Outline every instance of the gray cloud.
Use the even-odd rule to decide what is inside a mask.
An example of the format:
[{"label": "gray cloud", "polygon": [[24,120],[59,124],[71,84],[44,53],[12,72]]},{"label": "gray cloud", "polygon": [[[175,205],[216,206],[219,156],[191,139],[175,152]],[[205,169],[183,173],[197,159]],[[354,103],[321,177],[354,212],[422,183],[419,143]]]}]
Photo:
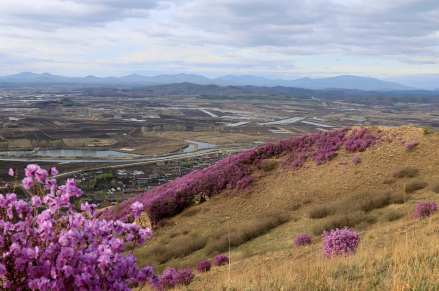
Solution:
[{"label": "gray cloud", "polygon": [[159,0],[143,0],[139,1],[131,0],[76,0],[72,1],[58,0],[50,0],[28,1],[21,0],[7,1],[0,1],[5,2],[0,10],[0,25],[6,27],[17,27],[32,30],[51,30],[69,27],[82,27],[105,26],[108,22],[122,21],[128,18],[144,18],[148,16],[149,10],[160,7]]},{"label": "gray cloud", "polygon": [[239,48],[268,46],[275,47],[289,55],[307,55],[312,55],[320,52],[340,52],[351,55],[359,55],[388,57],[411,63],[437,62],[439,39],[439,2],[435,0],[395,0],[381,1],[373,0],[357,2],[352,0],[346,4],[334,3],[329,0],[303,1],[281,1],[245,0],[239,1],[219,0],[207,3],[201,0],[194,2],[173,15],[172,21],[193,30],[192,43],[207,44],[221,44]]}]

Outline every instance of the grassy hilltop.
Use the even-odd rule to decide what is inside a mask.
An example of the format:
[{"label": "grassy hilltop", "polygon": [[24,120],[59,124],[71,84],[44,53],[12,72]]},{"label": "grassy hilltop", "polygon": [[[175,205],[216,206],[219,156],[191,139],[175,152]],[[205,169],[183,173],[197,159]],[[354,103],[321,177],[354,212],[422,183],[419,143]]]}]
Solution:
[{"label": "grassy hilltop", "polygon": [[[252,170],[242,177],[253,179],[239,191],[225,187],[210,195],[205,202],[198,204],[192,203],[197,193],[190,197],[185,194],[186,200],[162,216],[150,242],[145,246],[134,250],[139,266],[152,265],[157,272],[162,272],[166,267],[181,268],[196,266],[203,259],[213,260],[214,256],[222,252],[229,254],[229,241],[231,245],[231,266],[215,267],[209,272],[196,275],[193,282],[181,290],[435,290],[439,288],[438,268],[439,242],[438,237],[439,215],[416,221],[412,214],[419,201],[438,201],[439,181],[438,133],[424,134],[423,130],[414,127],[345,129],[339,145],[334,134],[325,134],[333,140],[328,144],[318,137],[309,142],[300,153],[274,151],[272,155],[258,156],[256,162],[246,165]],[[324,259],[321,255],[323,231],[346,226],[362,235],[357,253],[346,258]],[[313,236],[312,246],[295,247],[294,239],[303,232]],[[177,196],[181,188],[181,181],[167,188],[178,187]],[[200,178],[185,182],[199,184]],[[417,142],[416,146],[408,149],[407,144]],[[316,151],[320,147],[325,148],[321,155]],[[240,159],[231,159],[229,164]]]}]

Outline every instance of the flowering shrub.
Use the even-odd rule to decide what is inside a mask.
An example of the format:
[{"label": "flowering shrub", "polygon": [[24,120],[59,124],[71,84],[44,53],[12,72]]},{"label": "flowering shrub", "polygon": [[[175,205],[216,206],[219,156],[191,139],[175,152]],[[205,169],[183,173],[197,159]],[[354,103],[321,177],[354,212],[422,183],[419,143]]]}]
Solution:
[{"label": "flowering shrub", "polygon": [[171,216],[191,204],[197,195],[202,194],[208,197],[215,195],[224,190],[231,196],[247,188],[257,176],[252,173],[252,167],[259,168],[263,160],[283,157],[280,167],[285,170],[297,171],[304,166],[305,161],[312,161],[317,165],[325,163],[337,155],[337,151],[345,145],[345,149],[349,152],[363,151],[368,147],[375,144],[375,138],[366,128],[359,131],[353,130],[346,138],[346,132],[352,129],[348,127],[342,129],[280,140],[276,144],[268,143],[264,146],[251,149],[220,161],[215,165],[207,168],[194,171],[169,183],[163,185],[120,203],[120,211],[115,212],[114,207],[106,209],[98,214],[99,218],[110,220],[119,219],[123,222],[127,222],[131,213],[131,205],[136,201],[142,203],[152,222],[156,224],[166,216]]},{"label": "flowering shrub", "polygon": [[353,159],[353,163],[356,165],[361,162],[359,158],[357,157],[359,156],[355,156]]},{"label": "flowering shrub", "polygon": [[414,217],[418,219],[421,219],[426,218],[433,214],[434,214],[438,211],[436,202],[431,201],[429,202],[425,201],[421,201],[416,207],[416,211],[413,212]]},{"label": "flowering shrub", "polygon": [[[135,224],[126,224],[120,221],[108,221],[96,219],[96,205],[86,203],[81,205],[82,213],[77,213],[69,201],[72,196],[80,197],[82,193],[76,186],[74,179],[68,179],[65,185],[58,186],[56,180],[49,177],[57,172],[54,167],[48,172],[35,164],[29,164],[25,170],[26,176],[20,186],[16,180],[13,192],[18,187],[23,187],[31,195],[26,201],[18,199],[15,193],[0,194],[0,270],[0,285],[2,290],[129,290],[128,284],[136,283],[143,285],[149,283],[160,284],[160,277],[155,277],[151,267],[146,267],[140,270],[135,266],[136,259],[133,254],[122,255],[125,249],[125,244],[142,245],[151,235],[151,229],[141,229]],[[17,178],[16,170],[10,169],[9,173]],[[135,204],[135,211],[143,208],[141,204]],[[138,212],[132,214],[137,217]]]},{"label": "flowering shrub", "polygon": [[197,266],[197,270],[200,272],[208,272],[211,268],[211,262],[207,260],[202,260]]},{"label": "flowering shrub", "polygon": [[168,268],[162,273],[161,278],[161,283],[158,285],[154,286],[153,285],[154,289],[162,291],[163,290],[167,290],[175,287],[179,285],[186,285],[186,286],[190,284],[194,277],[193,271],[191,268],[181,269],[177,270],[173,268]]},{"label": "flowering shrub", "polygon": [[295,244],[297,247],[307,245],[312,243],[312,237],[309,235],[305,233],[304,233],[300,235],[295,239]]},{"label": "flowering shrub", "polygon": [[418,145],[418,144],[415,140],[414,142],[406,143],[405,146],[407,149],[411,149]]},{"label": "flowering shrub", "polygon": [[360,242],[360,235],[352,231],[348,230],[348,227],[343,228],[345,229],[340,230],[337,228],[329,233],[326,231],[323,232],[323,255],[328,258],[335,256],[355,254],[357,248]]},{"label": "flowering shrub", "polygon": [[221,254],[216,256],[214,259],[214,266],[220,266],[229,264],[229,258],[221,253]]}]

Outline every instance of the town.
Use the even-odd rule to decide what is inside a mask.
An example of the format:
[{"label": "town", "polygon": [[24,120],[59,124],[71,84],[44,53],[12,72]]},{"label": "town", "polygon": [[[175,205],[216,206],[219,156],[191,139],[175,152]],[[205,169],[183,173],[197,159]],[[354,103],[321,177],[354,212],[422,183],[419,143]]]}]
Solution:
[{"label": "town", "polygon": [[[104,208],[125,200],[150,190],[179,178],[193,171],[206,168],[216,164],[218,161],[235,154],[231,151],[225,151],[220,153],[213,153],[200,156],[191,157],[187,157],[180,160],[166,161],[140,165],[134,165],[122,168],[104,168],[96,170],[85,170],[72,175],[66,176],[65,179],[75,179],[77,185],[84,193],[76,203],[83,203],[87,202],[96,204],[100,208]],[[60,180],[58,184],[63,184],[64,180]]]}]

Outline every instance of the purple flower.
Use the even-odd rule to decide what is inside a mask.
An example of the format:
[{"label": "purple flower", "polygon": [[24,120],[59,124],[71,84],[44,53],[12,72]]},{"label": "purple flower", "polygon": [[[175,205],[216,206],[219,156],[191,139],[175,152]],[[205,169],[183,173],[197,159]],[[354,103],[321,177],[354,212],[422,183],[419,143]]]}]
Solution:
[{"label": "purple flower", "polygon": [[435,202],[431,201],[429,202],[425,201],[421,201],[416,207],[416,211],[413,212],[414,217],[418,219],[423,219],[428,217],[432,215],[433,214],[437,213],[438,210],[437,205]]},{"label": "purple flower", "polygon": [[312,237],[309,235],[305,233],[304,233],[300,235],[295,239],[295,244],[298,248],[298,246],[302,246],[307,245],[312,243]]},{"label": "purple flower", "polygon": [[211,262],[207,260],[202,260],[197,266],[197,270],[200,272],[208,272],[211,268]]},{"label": "purple flower", "polygon": [[0,277],[4,278],[7,272],[7,271],[4,265],[0,263]]},{"label": "purple flower", "polygon": [[173,288],[179,285],[189,285],[190,283],[193,279],[195,275],[193,274],[193,270],[189,268],[177,270],[173,268],[167,268],[162,274],[160,277],[161,279],[161,283],[158,287],[156,284],[156,288],[160,290],[164,290],[168,289]]},{"label": "purple flower", "polygon": [[355,165],[356,165],[361,162],[359,158],[357,157],[359,156],[355,156],[353,159],[354,166]]},{"label": "purple flower", "polygon": [[55,190],[55,189],[57,185],[57,181],[54,179],[48,179],[47,181],[46,179],[45,185],[46,189],[51,190],[51,191]]},{"label": "purple flower", "polygon": [[25,176],[29,178],[35,178],[35,175],[36,171],[40,169],[40,167],[36,164],[29,164],[25,169]]},{"label": "purple flower", "polygon": [[220,266],[229,264],[229,258],[221,253],[221,254],[216,256],[214,259],[214,266]]},{"label": "purple flower", "polygon": [[36,196],[33,196],[31,199],[32,205],[35,207],[40,207],[42,205],[42,201],[41,201],[40,197]]},{"label": "purple flower", "polygon": [[22,181],[23,187],[26,189],[30,189],[33,185],[33,181],[31,177],[25,177]]},{"label": "purple flower", "polygon": [[86,211],[90,214],[88,215],[94,216],[96,214],[97,206],[96,204],[88,204],[88,202],[84,203],[86,204],[81,204],[81,207],[80,207],[82,211]]},{"label": "purple flower", "polygon": [[10,168],[8,172],[8,173],[10,176],[14,176],[15,172],[13,168]]},{"label": "purple flower", "polygon": [[[3,288],[12,290],[21,289],[44,290],[63,290],[70,284],[75,284],[78,289],[102,290],[127,290],[129,282],[146,283],[146,280],[156,285],[160,284],[160,277],[153,278],[154,274],[150,267],[139,270],[135,265],[136,259],[131,253],[123,256],[124,246],[127,242],[135,242],[141,244],[151,236],[151,229],[142,229],[134,223],[126,224],[120,221],[112,221],[98,220],[94,217],[97,207],[87,203],[81,207],[91,214],[90,218],[76,212],[70,203],[69,198],[73,196],[79,196],[83,193],[75,185],[74,180],[69,180],[56,191],[56,179],[47,180],[48,174],[36,164],[26,166],[26,177],[23,181],[23,185],[32,194],[31,201],[33,207],[46,206],[46,210],[34,217],[28,202],[21,200],[17,201],[17,197],[15,193],[0,194],[0,213],[6,214],[0,220],[0,249],[4,250],[3,254],[4,263],[0,256],[0,279]],[[177,273],[181,285],[190,281],[192,272],[181,271]],[[33,190],[34,179],[46,183]],[[41,199],[37,194],[46,193],[48,189],[52,191]],[[14,209],[21,219],[16,221]],[[64,207],[63,214],[59,217],[59,210]],[[107,274],[111,269],[111,279]]]},{"label": "purple flower", "polygon": [[132,211],[133,215],[135,218],[139,218],[141,215],[142,210],[143,212],[143,204],[137,201],[131,205],[130,210]]},{"label": "purple flower", "polygon": [[141,269],[137,278],[138,281],[141,282],[145,282],[148,280],[152,280],[154,276],[154,272],[152,268],[153,267],[148,266]]},{"label": "purple flower", "polygon": [[344,229],[340,230],[337,228],[329,233],[325,231],[322,236],[323,236],[323,255],[328,258],[335,256],[342,256],[340,255],[348,256],[351,254],[355,254],[358,246],[360,242],[360,235],[352,231],[348,230],[347,225]]},{"label": "purple flower", "polygon": [[41,169],[38,169],[35,173],[35,178],[38,182],[43,183],[45,182],[48,176],[48,174],[46,170],[39,168]]},{"label": "purple flower", "polygon": [[414,142],[406,143],[405,146],[407,149],[411,149],[418,145],[418,144],[415,140]]},{"label": "purple flower", "polygon": [[54,167],[52,167],[50,171],[50,175],[54,176],[58,174],[58,170]]},{"label": "purple flower", "polygon": [[26,212],[28,209],[28,205],[25,201],[21,200],[20,200],[15,203],[15,207],[17,211],[19,214],[23,212]]}]

